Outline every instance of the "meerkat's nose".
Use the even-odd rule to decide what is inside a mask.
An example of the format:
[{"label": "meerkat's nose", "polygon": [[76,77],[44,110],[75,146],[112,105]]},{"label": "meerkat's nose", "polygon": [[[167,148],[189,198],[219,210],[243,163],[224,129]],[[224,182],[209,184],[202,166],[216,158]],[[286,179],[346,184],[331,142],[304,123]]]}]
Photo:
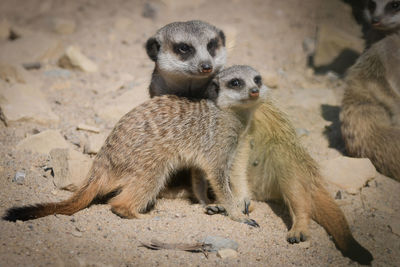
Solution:
[{"label": "meerkat's nose", "polygon": [[372,24],[375,25],[379,25],[380,23],[380,18],[378,17],[373,17],[372,20]]},{"label": "meerkat's nose", "polygon": [[256,87],[255,87],[249,90],[249,96],[252,98],[258,98],[259,96],[259,89]]},{"label": "meerkat's nose", "polygon": [[212,64],[207,62],[208,63],[201,63],[200,66],[200,72],[203,73],[208,73],[212,72],[213,69]]}]

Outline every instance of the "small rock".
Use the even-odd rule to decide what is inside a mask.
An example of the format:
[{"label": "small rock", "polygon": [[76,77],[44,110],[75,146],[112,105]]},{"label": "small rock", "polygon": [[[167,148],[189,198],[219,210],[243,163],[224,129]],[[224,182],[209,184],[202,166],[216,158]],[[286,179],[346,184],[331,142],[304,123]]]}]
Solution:
[{"label": "small rock", "polygon": [[21,72],[18,67],[12,65],[0,63],[0,79],[1,79],[9,83],[24,83],[26,82]]},{"label": "small rock", "polygon": [[279,87],[279,79],[277,75],[272,73],[267,72],[262,74],[263,82],[266,86],[270,88],[275,89]]},{"label": "small rock", "polygon": [[52,27],[54,31],[55,32],[61,34],[72,34],[74,31],[75,33],[76,25],[75,21],[66,19],[56,18],[52,20]]},{"label": "small rock", "polygon": [[335,199],[341,200],[342,198],[342,191],[340,190],[338,190],[335,196]]},{"label": "small rock", "polygon": [[100,129],[96,127],[84,124],[80,124],[77,126],[77,130],[82,130],[95,133],[99,133],[100,131]]},{"label": "small rock", "polygon": [[365,186],[368,182],[377,176],[376,170],[369,159],[365,158],[338,157],[334,159],[328,160],[321,162],[321,172],[324,177],[331,183],[341,188],[347,192],[351,194],[357,194],[361,188]]},{"label": "small rock", "polygon": [[96,135],[92,135],[88,137],[88,141],[85,143],[84,148],[84,153],[89,154],[96,154],[99,152],[105,141],[108,136],[107,134],[98,134]]},{"label": "small rock", "polygon": [[52,190],[51,193],[53,195],[57,195],[58,193],[58,191],[56,190]]},{"label": "small rock", "polygon": [[16,147],[17,150],[26,150],[38,153],[45,154],[49,154],[52,149],[59,148],[68,148],[68,144],[59,131],[55,130],[47,130],[38,134],[32,135],[27,137],[18,143]]},{"label": "small rock", "polygon": [[53,113],[50,107],[45,100],[46,98],[42,92],[38,89],[24,84],[12,84],[14,85],[4,86],[0,92],[0,107],[7,123],[28,121],[44,125],[54,124],[59,122],[59,117]]},{"label": "small rock", "polygon": [[54,149],[50,151],[50,162],[49,164],[52,168],[54,172],[54,183],[58,189],[63,189],[74,191],[79,187],[86,177],[89,171],[92,164],[92,159],[85,156],[81,153],[72,149]]},{"label": "small rock", "polygon": [[298,137],[308,136],[310,132],[306,129],[302,128],[296,128],[296,133]]},{"label": "small rock", "polygon": [[233,240],[217,236],[206,236],[206,237],[203,242],[207,245],[211,245],[210,251],[218,251],[222,249],[232,249],[237,251],[238,247],[239,246],[237,242]]},{"label": "small rock", "polygon": [[71,234],[76,237],[82,237],[83,235],[81,232],[77,231],[72,231]]},{"label": "small rock", "polygon": [[13,179],[12,178],[12,182],[14,182],[20,185],[22,185],[24,183],[26,174],[25,173],[24,171],[17,171]]},{"label": "small rock", "polygon": [[69,46],[66,50],[64,55],[59,59],[58,63],[60,67],[74,69],[72,68],[77,68],[85,72],[95,72],[98,70],[98,66],[92,61],[83,54],[82,53],[78,47],[74,46]]},{"label": "small rock", "polygon": [[10,36],[10,32],[11,32],[10,26],[7,20],[3,19],[4,20],[0,21],[0,41],[3,40],[8,40]]},{"label": "small rock", "polygon": [[237,256],[237,251],[233,249],[227,248],[226,249],[222,249],[218,250],[217,255],[219,257],[223,259],[228,258],[237,258],[238,254]]}]

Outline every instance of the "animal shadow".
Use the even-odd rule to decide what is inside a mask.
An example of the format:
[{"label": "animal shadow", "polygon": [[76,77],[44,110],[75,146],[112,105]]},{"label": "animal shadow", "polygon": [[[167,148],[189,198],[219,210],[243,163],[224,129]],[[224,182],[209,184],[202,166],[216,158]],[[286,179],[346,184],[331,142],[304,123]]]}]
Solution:
[{"label": "animal shadow", "polygon": [[325,104],[321,104],[321,111],[322,117],[326,120],[331,122],[331,124],[325,127],[323,134],[327,137],[329,143],[329,147],[337,150],[343,154],[345,153],[345,145],[343,141],[340,126],[340,121],[339,117],[340,113],[340,107],[338,106],[334,106]]}]

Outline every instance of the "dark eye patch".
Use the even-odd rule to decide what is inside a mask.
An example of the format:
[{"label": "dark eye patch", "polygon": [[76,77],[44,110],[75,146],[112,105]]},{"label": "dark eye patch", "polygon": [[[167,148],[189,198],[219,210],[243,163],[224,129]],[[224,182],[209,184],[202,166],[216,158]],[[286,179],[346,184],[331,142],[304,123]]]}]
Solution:
[{"label": "dark eye patch", "polygon": [[258,85],[256,86],[261,86],[262,84],[262,80],[261,76],[258,75],[254,77],[254,82]]},{"label": "dark eye patch", "polygon": [[177,43],[173,44],[173,49],[174,53],[178,55],[181,59],[182,60],[187,60],[192,57],[195,53],[195,51],[194,47],[186,43],[180,42],[182,43]]},{"label": "dark eye patch", "polygon": [[227,87],[233,89],[239,89],[245,85],[245,83],[242,79],[236,78],[234,78],[230,80],[227,83]]},{"label": "dark eye patch", "polygon": [[215,39],[211,39],[207,45],[207,49],[212,57],[214,57],[216,54],[216,50],[219,46],[218,42],[218,38],[213,38]]},{"label": "dark eye patch", "polygon": [[388,4],[390,5],[390,6],[393,10],[398,11],[400,10],[400,1],[394,1]]},{"label": "dark eye patch", "polygon": [[368,2],[368,10],[372,13],[375,11],[376,7],[376,3],[374,1],[370,0]]}]

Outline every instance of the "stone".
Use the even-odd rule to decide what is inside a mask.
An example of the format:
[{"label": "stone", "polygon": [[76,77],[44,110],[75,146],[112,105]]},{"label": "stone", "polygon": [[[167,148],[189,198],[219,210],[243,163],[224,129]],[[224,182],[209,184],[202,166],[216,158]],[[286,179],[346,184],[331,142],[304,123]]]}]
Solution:
[{"label": "stone", "polygon": [[263,73],[262,74],[262,78],[263,82],[266,86],[270,88],[275,89],[279,87],[279,79],[277,75],[273,73],[267,72]]},{"label": "stone", "polygon": [[222,249],[230,249],[238,251],[237,250],[239,245],[238,244],[236,241],[218,236],[206,236],[203,242],[207,245],[211,245],[211,249],[210,247],[209,251],[218,251]]},{"label": "stone", "polygon": [[137,106],[149,99],[148,90],[146,85],[142,87],[137,87],[133,89],[129,90],[117,97],[113,99],[111,99],[108,97],[103,100],[96,103],[95,107],[95,111],[98,117],[105,121],[115,124],[120,118],[132,109]]},{"label": "stone", "polygon": [[321,173],[326,180],[331,183],[339,187],[345,191],[350,194],[357,194],[360,190],[363,187],[371,180],[377,176],[377,172],[375,168],[369,159],[365,158],[353,158],[340,156],[342,157],[339,157],[321,162]]},{"label": "stone", "polygon": [[105,141],[108,136],[107,134],[98,134],[96,135],[92,135],[88,137],[88,141],[85,143],[84,148],[84,153],[89,154],[96,154],[99,152]]},{"label": "stone", "polygon": [[11,29],[9,24],[7,20],[5,19],[4,19],[0,21],[0,41],[3,40],[8,40],[10,36]]},{"label": "stone", "polygon": [[25,84],[19,84],[7,85],[4,86],[0,85],[0,109],[8,125],[15,122],[32,122],[47,126],[48,125],[59,123],[59,117],[55,114],[53,112],[47,102],[44,94],[38,89],[32,86]]},{"label": "stone", "polygon": [[49,166],[53,169],[54,175],[54,182],[55,186],[59,189],[64,189],[74,191],[80,186],[85,179],[89,171],[92,164],[92,160],[81,153],[72,149],[64,148],[58,148],[50,150],[50,161]]},{"label": "stone", "polygon": [[66,50],[64,55],[59,59],[58,63],[60,67],[73,69],[76,68],[82,70],[80,71],[89,72],[97,72],[98,70],[98,66],[81,52],[79,48],[75,46],[69,46]]},{"label": "stone", "polygon": [[223,259],[228,258],[237,258],[238,254],[236,250],[228,248],[219,250],[218,249],[217,256]]},{"label": "stone", "polygon": [[74,33],[76,28],[76,24],[75,21],[67,19],[55,18],[52,21],[52,27],[54,32],[61,34],[70,34]]},{"label": "stone", "polygon": [[17,144],[16,149],[20,151],[24,151],[25,150],[37,153],[45,154],[49,154],[52,149],[57,148],[68,148],[68,144],[59,131],[55,130],[47,130],[40,133],[33,135],[27,137],[21,141]]},{"label": "stone", "polygon": [[77,126],[77,130],[81,130],[95,133],[99,133],[100,131],[100,129],[96,127],[84,124],[80,124]]},{"label": "stone", "polygon": [[28,34],[14,40],[15,41],[2,43],[0,46],[0,62],[6,62],[13,65],[21,65],[28,62],[38,62],[45,63],[54,61],[60,57],[63,53],[64,47],[61,41],[55,38],[50,36],[43,33],[36,32],[34,33]]},{"label": "stone", "polygon": [[24,171],[17,171],[12,181],[13,182],[18,183],[16,184],[22,185],[24,183],[26,174],[25,173]]},{"label": "stone", "polygon": [[26,82],[21,71],[21,68],[8,64],[0,63],[0,79],[1,79],[9,83],[26,83]]}]

